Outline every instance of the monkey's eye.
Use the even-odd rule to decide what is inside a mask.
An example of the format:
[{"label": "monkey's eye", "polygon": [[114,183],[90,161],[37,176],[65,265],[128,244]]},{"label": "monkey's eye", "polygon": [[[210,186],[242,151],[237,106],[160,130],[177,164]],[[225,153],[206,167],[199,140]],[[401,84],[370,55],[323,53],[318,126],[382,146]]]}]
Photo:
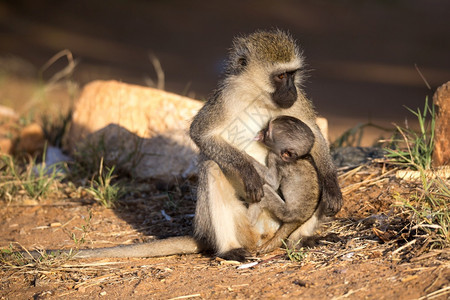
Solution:
[{"label": "monkey's eye", "polygon": [[282,79],[286,78],[287,74],[286,76],[286,73],[282,73],[282,74],[277,75],[277,78],[280,80],[284,80]]},{"label": "monkey's eye", "polygon": [[244,67],[247,66],[247,59],[244,57],[240,57],[242,58],[239,58],[238,62],[240,65]]},{"label": "monkey's eye", "polygon": [[281,149],[280,155],[281,159],[286,162],[291,163],[296,161],[298,157],[295,152],[291,149],[292,150],[286,149],[282,150]]},{"label": "monkey's eye", "polygon": [[280,154],[283,159],[283,160],[287,160],[291,159],[293,155],[290,151],[286,150],[282,150]]},{"label": "monkey's eye", "polygon": [[286,149],[283,153],[284,156],[289,157],[293,157],[293,153],[287,150]]}]

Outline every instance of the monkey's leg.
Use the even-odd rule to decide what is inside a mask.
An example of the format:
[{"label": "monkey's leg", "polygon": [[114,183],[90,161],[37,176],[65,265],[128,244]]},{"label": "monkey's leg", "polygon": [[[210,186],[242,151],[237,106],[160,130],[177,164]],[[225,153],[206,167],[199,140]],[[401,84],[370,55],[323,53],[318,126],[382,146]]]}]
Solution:
[{"label": "monkey's leg", "polygon": [[216,163],[211,160],[207,160],[200,163],[197,202],[194,233],[196,239],[210,246],[216,253],[220,257],[231,260],[244,261],[246,256],[248,256],[248,251],[256,244],[254,235],[246,215],[247,209],[242,201],[237,198],[235,189]]},{"label": "monkey's leg", "polygon": [[315,232],[315,231],[319,225],[321,216],[320,208],[321,207],[317,208],[312,217],[309,219],[299,227],[289,236],[288,241],[288,245],[289,247],[297,245],[299,240],[306,237],[311,237]]},{"label": "monkey's leg", "polygon": [[[258,252],[261,253],[265,253],[270,252],[282,246],[282,241],[286,239],[305,221],[302,214],[298,214],[297,211],[302,207],[295,207],[295,208],[288,206],[286,202],[281,199],[279,195],[275,193],[275,191],[266,185],[264,185],[264,191],[265,195],[261,201],[258,205],[266,208],[282,221],[284,222],[272,238],[261,246]],[[288,222],[284,220],[297,219],[300,217],[301,221]],[[301,201],[294,201],[293,205],[301,206]]]},{"label": "monkey's leg", "polygon": [[[287,246],[290,248],[295,247],[299,245],[299,241],[303,239],[312,237],[315,231],[319,224],[320,207],[315,212],[311,218],[309,218],[304,224],[293,222],[295,223],[284,223],[276,233],[273,238],[268,241],[260,248],[259,253],[264,253],[272,251],[282,246],[282,240],[286,240]],[[300,246],[305,246],[302,242]]]},{"label": "monkey's leg", "polygon": [[270,252],[282,246],[282,241],[288,238],[292,233],[294,231],[298,228],[300,224],[298,223],[285,223],[281,225],[281,226],[276,232],[274,236],[268,241],[260,247],[258,253],[265,253]]},{"label": "monkey's leg", "polygon": [[301,224],[297,223],[284,223],[275,234],[273,238],[268,241],[259,249],[259,253],[264,253],[272,251],[282,246],[282,240],[287,240],[287,246],[291,248],[299,245],[299,241],[302,239],[312,237],[317,227],[319,226],[320,220],[319,216],[321,215],[320,208],[317,208],[312,217],[308,219],[305,223]]},{"label": "monkey's leg", "polygon": [[[282,226],[276,231],[275,235],[260,248],[259,252],[264,253],[269,252],[281,247],[282,241],[291,236],[294,231],[300,232],[292,237],[298,240],[303,236],[308,236],[312,234],[317,224],[317,218],[315,218],[314,211],[316,211],[318,196],[318,186],[317,182],[311,182],[308,184],[304,184],[302,189],[294,193],[286,193],[286,199],[285,203],[270,187],[265,187],[265,195],[259,205],[266,208],[270,211],[283,222]],[[302,182],[295,179],[293,182],[284,182],[292,188]],[[297,230],[301,228],[303,230]]]},{"label": "monkey's leg", "polygon": [[[312,186],[304,185],[301,190],[298,190],[294,193],[290,192],[285,194],[285,200],[282,199],[271,187],[266,184],[264,187],[264,196],[260,203],[261,207],[266,208],[281,221],[285,223],[294,223],[301,224],[307,221],[313,214],[318,203],[313,199],[317,199],[317,194],[315,190],[317,186]],[[287,186],[293,189],[295,185],[288,183]],[[281,189],[283,190],[283,182]]]}]

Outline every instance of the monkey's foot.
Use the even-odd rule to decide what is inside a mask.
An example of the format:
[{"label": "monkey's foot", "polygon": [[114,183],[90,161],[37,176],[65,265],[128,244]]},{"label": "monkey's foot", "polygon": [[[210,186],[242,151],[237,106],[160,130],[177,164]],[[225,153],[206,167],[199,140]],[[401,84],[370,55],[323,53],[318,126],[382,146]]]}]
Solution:
[{"label": "monkey's foot", "polygon": [[267,242],[263,245],[262,245],[258,251],[258,254],[262,254],[271,252],[281,247],[282,246],[282,242],[281,240],[272,238],[272,239]]},{"label": "monkey's foot", "polygon": [[242,248],[237,248],[228,251],[222,254],[218,255],[220,257],[226,260],[232,260],[242,262],[246,261],[246,257],[248,257],[251,255],[250,254],[246,249]]},{"label": "monkey's foot", "polygon": [[317,236],[303,237],[300,242],[301,243],[293,243],[293,241],[288,241],[288,247],[294,247],[299,248],[303,247],[312,248],[316,247],[320,245],[322,241],[333,242],[331,243],[336,243],[342,240],[338,235],[334,233],[331,233],[325,236]]}]

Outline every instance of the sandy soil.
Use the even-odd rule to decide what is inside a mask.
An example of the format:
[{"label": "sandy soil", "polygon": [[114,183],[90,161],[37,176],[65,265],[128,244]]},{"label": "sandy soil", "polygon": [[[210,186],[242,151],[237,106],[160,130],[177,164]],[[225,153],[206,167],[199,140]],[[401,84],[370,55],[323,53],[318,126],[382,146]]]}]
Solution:
[{"label": "sandy soil", "polygon": [[[436,295],[438,299],[447,299],[450,280],[450,257],[448,249],[431,251],[425,235],[409,229],[409,223],[399,208],[393,205],[402,197],[408,197],[417,191],[417,184],[396,179],[392,172],[386,172],[380,167],[369,166],[352,173],[341,174],[341,183],[345,197],[345,206],[335,219],[325,224],[319,235],[324,237],[315,247],[304,249],[306,257],[298,262],[290,261],[282,249],[250,260],[259,264],[245,269],[243,265],[199,254],[146,259],[120,259],[78,260],[51,259],[14,267],[5,263],[1,265],[0,298],[5,299],[62,299],[99,299],[169,299],[173,298],[204,299],[262,299],[416,299]],[[194,205],[191,194],[195,180],[159,190],[152,184],[136,184],[135,192],[124,199],[116,209],[107,209],[91,201],[82,193],[71,193],[43,200],[4,204],[0,209],[0,219],[3,225],[0,229],[0,248],[7,248],[11,242],[16,248],[72,249],[90,247],[101,247],[147,241],[155,237],[190,234]],[[84,236],[85,241],[74,243],[73,234],[78,239]],[[163,216],[162,210],[171,217],[170,221]],[[375,180],[367,183],[368,176]]]}]

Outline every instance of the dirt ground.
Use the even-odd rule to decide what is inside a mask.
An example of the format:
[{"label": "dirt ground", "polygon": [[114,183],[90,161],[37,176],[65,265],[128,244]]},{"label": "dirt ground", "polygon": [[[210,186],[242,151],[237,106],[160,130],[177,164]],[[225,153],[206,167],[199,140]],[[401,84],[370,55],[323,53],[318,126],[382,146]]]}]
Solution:
[{"label": "dirt ground", "polygon": [[[417,183],[397,180],[393,171],[387,171],[377,164],[341,173],[340,179],[345,201],[344,207],[335,219],[325,224],[318,235],[324,237],[315,247],[302,249],[307,256],[298,262],[289,260],[285,251],[281,249],[267,255],[251,259],[256,265],[250,267],[200,254],[143,259],[104,259],[78,260],[50,259],[18,267],[2,264],[0,271],[0,299],[99,299],[248,299],[440,299],[448,299],[450,290],[450,252],[446,249],[431,250],[426,234],[411,229],[406,217],[396,204],[417,192]],[[0,209],[0,247],[4,249],[12,243],[16,249],[23,247],[27,249],[43,248],[47,249],[101,247],[147,241],[151,238],[190,234],[194,205],[192,194],[195,190],[195,179],[167,187],[146,183],[134,183],[133,191],[114,209],[107,209],[89,200],[83,192],[74,192],[70,189],[53,199],[4,204]]]}]

